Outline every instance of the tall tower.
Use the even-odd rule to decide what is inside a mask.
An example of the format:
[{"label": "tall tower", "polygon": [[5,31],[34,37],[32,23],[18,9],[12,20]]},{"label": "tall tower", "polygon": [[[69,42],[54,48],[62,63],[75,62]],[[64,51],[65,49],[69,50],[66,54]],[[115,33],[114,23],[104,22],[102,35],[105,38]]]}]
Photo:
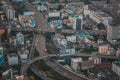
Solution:
[{"label": "tall tower", "polygon": [[83,17],[81,16],[77,17],[76,17],[73,25],[73,29],[76,30],[82,30],[83,28]]},{"label": "tall tower", "polygon": [[11,7],[13,6],[7,6],[6,9],[6,15],[8,20],[13,20],[15,17],[15,10]]}]

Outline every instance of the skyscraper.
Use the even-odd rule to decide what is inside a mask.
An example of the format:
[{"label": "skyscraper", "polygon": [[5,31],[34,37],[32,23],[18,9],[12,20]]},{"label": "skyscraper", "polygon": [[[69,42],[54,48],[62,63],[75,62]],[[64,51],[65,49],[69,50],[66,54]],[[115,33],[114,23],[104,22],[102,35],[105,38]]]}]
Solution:
[{"label": "skyscraper", "polygon": [[80,17],[76,17],[75,20],[75,21],[73,25],[73,29],[76,30],[82,30],[83,28],[83,17],[79,16]]},{"label": "skyscraper", "polygon": [[15,17],[15,10],[11,7],[13,6],[7,6],[6,9],[6,16],[8,20],[13,20]]}]

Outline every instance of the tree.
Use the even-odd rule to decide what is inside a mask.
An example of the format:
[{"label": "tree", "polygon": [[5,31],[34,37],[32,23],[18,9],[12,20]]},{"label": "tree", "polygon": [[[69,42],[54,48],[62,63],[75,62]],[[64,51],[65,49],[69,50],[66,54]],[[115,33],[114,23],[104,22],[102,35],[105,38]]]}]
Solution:
[{"label": "tree", "polygon": [[57,11],[58,10],[60,10],[64,8],[63,5],[58,5]]},{"label": "tree", "polygon": [[105,25],[102,23],[100,23],[96,26],[100,29],[105,29]]},{"label": "tree", "polygon": [[86,4],[90,4],[91,0],[79,0],[85,3]]},{"label": "tree", "polygon": [[3,5],[0,1],[0,7]]},{"label": "tree", "polygon": [[90,4],[90,0],[84,0],[85,5],[86,4]]},{"label": "tree", "polygon": [[56,4],[59,0],[55,0]]}]

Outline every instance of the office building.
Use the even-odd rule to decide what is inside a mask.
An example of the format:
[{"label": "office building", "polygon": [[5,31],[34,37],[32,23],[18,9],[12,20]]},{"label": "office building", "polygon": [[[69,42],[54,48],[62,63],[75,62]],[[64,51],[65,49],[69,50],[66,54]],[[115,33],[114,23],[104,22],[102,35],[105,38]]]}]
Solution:
[{"label": "office building", "polygon": [[0,11],[0,24],[2,24],[2,22],[4,19],[4,15],[3,11]]},{"label": "office building", "polygon": [[112,63],[112,71],[115,72],[119,77],[120,75],[120,62],[116,61]]},{"label": "office building", "polygon": [[6,9],[6,16],[8,20],[13,20],[15,17],[15,11],[12,6],[7,6]]},{"label": "office building", "polygon": [[2,80],[13,80],[13,70],[11,69],[7,70],[6,71],[2,73]]},{"label": "office building", "polygon": [[81,16],[77,17],[76,17],[74,22],[73,25],[73,29],[76,30],[83,30],[83,17]]},{"label": "office building", "polygon": [[29,50],[20,50],[18,51],[17,51],[19,58],[20,56],[20,60],[23,64],[24,63],[28,61]]},{"label": "office building", "polygon": [[73,70],[79,70],[80,68],[80,63],[83,62],[82,58],[72,58],[71,61],[71,66]]},{"label": "office building", "polygon": [[18,20],[19,18],[19,21],[23,28],[24,27],[35,27],[36,26],[36,22],[34,18],[34,13],[30,12],[25,12],[24,14],[26,15],[19,15]]},{"label": "office building", "polygon": [[98,53],[101,54],[107,54],[108,52],[108,45],[100,45],[98,49]]},{"label": "office building", "polygon": [[18,56],[14,53],[10,54],[7,55],[8,60],[8,64],[11,65],[18,65]]},{"label": "office building", "polygon": [[60,56],[66,56],[71,55],[75,55],[75,48],[74,48],[70,46],[62,46],[58,49],[60,49],[59,52]]},{"label": "office building", "polygon": [[66,36],[67,41],[74,42],[76,42],[76,35],[69,35],[71,36]]},{"label": "office building", "polygon": [[24,44],[24,35],[20,33],[19,33],[15,36],[17,36],[17,42],[20,44]]},{"label": "office building", "polygon": [[89,57],[89,60],[93,60],[94,62],[94,64],[101,64],[101,58],[95,57]]},{"label": "office building", "polygon": [[89,69],[94,67],[94,60],[92,58],[91,60],[85,61],[84,60],[81,64],[81,70],[84,70]]},{"label": "office building", "polygon": [[113,40],[118,39],[120,38],[120,24],[118,25],[111,25],[107,26],[107,40],[109,41]]}]

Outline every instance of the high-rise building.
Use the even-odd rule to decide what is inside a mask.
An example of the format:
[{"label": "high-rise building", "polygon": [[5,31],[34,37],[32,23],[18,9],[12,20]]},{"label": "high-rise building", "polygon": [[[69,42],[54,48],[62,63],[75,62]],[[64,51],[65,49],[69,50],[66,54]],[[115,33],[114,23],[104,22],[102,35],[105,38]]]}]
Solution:
[{"label": "high-rise building", "polygon": [[24,44],[24,35],[20,33],[18,33],[17,36],[17,40],[19,44]]},{"label": "high-rise building", "polygon": [[113,40],[118,39],[120,38],[120,25],[115,25],[117,26],[112,25],[108,25],[107,28],[107,40],[109,41]]},{"label": "high-rise building", "polygon": [[84,62],[83,61],[82,58],[72,58],[71,61],[71,66],[73,70],[79,70],[80,68],[80,63]]},{"label": "high-rise building", "polygon": [[73,29],[76,30],[83,30],[83,17],[81,16],[78,17],[77,18],[76,16],[75,21],[73,25]]},{"label": "high-rise building", "polygon": [[8,60],[8,64],[11,65],[18,65],[18,56],[14,53],[12,54],[7,55]]},{"label": "high-rise building", "polygon": [[3,55],[3,48],[4,47],[0,46],[0,59]]},{"label": "high-rise building", "polygon": [[22,27],[35,27],[36,26],[36,22],[33,15],[35,14],[33,13],[32,15],[32,12],[25,12],[24,14],[26,15],[19,15],[19,17],[18,18],[20,23]]},{"label": "high-rise building", "polygon": [[119,77],[120,75],[120,62],[116,61],[112,63],[112,71],[115,72]]},{"label": "high-rise building", "polygon": [[8,20],[13,20],[15,17],[15,11],[12,6],[7,6],[6,9],[6,16]]},{"label": "high-rise building", "polygon": [[99,45],[98,53],[103,54],[107,54],[108,52],[108,45],[101,45],[100,47]]},{"label": "high-rise building", "polygon": [[6,71],[2,73],[2,80],[13,80],[13,70],[11,69],[7,70]]}]

